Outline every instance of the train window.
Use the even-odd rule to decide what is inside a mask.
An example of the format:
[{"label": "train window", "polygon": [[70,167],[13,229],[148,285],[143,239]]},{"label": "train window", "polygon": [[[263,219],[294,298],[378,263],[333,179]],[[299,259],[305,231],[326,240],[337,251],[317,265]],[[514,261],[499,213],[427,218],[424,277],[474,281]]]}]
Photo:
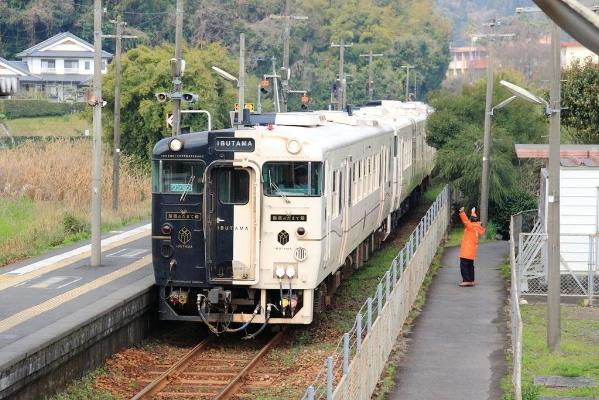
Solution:
[{"label": "train window", "polygon": [[218,199],[221,204],[246,204],[249,199],[249,175],[247,171],[235,169],[219,169],[217,172],[217,177]]},{"label": "train window", "polygon": [[152,182],[153,191],[156,193],[177,193],[200,194],[203,190],[203,177],[205,166],[203,162],[193,161],[169,160],[155,160],[153,165]]},{"label": "train window", "polygon": [[266,162],[262,169],[264,194],[268,196],[321,196],[324,185],[324,176],[321,162]]}]

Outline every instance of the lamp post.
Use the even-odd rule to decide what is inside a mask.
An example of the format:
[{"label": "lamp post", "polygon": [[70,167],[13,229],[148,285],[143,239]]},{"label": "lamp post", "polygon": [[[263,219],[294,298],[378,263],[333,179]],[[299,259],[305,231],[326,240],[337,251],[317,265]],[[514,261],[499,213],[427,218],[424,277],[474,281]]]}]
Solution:
[{"label": "lamp post", "polygon": [[[548,287],[547,304],[547,343],[550,351],[554,352],[558,350],[561,336],[560,303],[560,219],[559,195],[560,134],[559,53],[559,46],[552,46],[558,50],[553,52],[554,66],[554,79],[551,90],[551,104],[545,100],[518,86],[503,80],[499,83],[516,96],[530,103],[543,106],[546,115],[550,116],[549,171],[548,177],[547,236],[548,247],[547,258]],[[557,39],[555,33],[555,28],[553,39]]]}]

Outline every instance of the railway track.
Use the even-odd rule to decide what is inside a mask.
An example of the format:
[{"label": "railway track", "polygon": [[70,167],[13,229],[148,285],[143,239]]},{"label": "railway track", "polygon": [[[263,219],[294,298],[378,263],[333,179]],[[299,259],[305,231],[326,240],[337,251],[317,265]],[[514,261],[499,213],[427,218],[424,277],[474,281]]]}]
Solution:
[{"label": "railway track", "polygon": [[210,336],[198,344],[172,365],[158,365],[148,371],[145,382],[150,382],[130,400],[163,399],[213,399],[222,400],[236,398],[240,389],[250,373],[254,370],[259,362],[269,350],[279,342],[287,330],[283,329],[257,349],[251,349],[253,342],[244,342],[245,346],[242,350],[235,348],[227,348],[225,344],[218,343],[214,336]]}]

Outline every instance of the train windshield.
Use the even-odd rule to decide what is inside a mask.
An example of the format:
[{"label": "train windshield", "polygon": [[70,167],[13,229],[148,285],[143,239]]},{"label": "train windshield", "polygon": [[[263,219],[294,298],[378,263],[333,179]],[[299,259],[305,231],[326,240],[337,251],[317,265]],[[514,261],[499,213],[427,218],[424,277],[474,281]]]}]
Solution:
[{"label": "train windshield", "polygon": [[263,179],[263,190],[265,195],[270,196],[321,196],[324,185],[324,178],[321,162],[268,162],[263,165],[262,171]]},{"label": "train windshield", "polygon": [[181,194],[201,194],[203,190],[205,164],[200,161],[162,160],[155,160],[153,167],[153,192],[158,193]]}]

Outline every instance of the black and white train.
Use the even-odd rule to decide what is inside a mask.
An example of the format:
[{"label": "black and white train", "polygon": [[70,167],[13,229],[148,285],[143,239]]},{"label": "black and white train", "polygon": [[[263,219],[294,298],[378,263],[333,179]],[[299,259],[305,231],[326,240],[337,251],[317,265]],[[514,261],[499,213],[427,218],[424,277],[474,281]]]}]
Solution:
[{"label": "black and white train", "polygon": [[420,189],[432,170],[434,150],[426,144],[425,122],[432,108],[420,102],[381,101],[351,112],[327,111],[272,114],[271,121],[241,128],[192,133],[164,139],[156,144],[153,153],[152,246],[155,277],[160,290],[160,319],[203,321],[216,332],[244,329],[250,324],[310,324],[317,313],[324,308],[345,274],[360,266],[371,250],[387,237],[406,208],[412,193]]}]

